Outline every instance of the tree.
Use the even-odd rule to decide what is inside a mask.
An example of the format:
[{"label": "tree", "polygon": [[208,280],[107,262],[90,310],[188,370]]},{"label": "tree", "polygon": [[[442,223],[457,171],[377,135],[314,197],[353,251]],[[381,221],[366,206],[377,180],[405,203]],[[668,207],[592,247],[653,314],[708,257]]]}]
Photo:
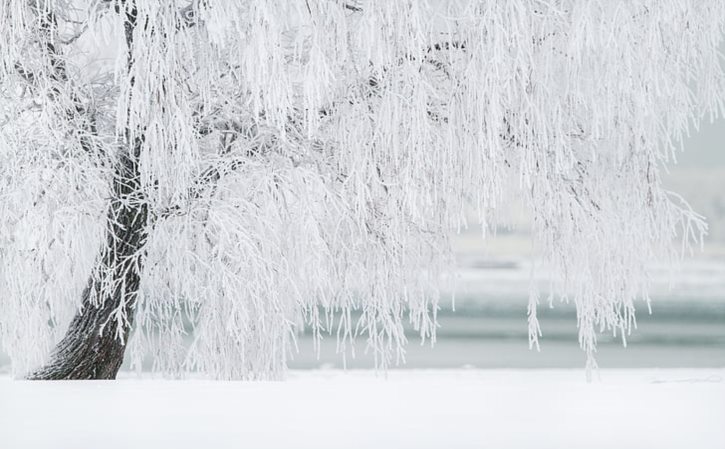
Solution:
[{"label": "tree", "polygon": [[[681,238],[683,252],[702,239],[706,224],[679,196],[662,188],[660,174],[674,160],[681,137],[703,119],[723,113],[725,80],[719,47],[725,23],[725,0],[673,0],[608,1],[581,0],[439,1],[251,0],[247,1],[5,0],[0,3],[0,283],[0,329],[16,373],[35,378],[114,378],[129,345],[135,358],[151,354],[159,371],[199,370],[221,378],[267,378],[280,374],[299,330],[335,333],[342,353],[361,335],[382,367],[404,357],[406,315],[422,339],[435,339],[440,284],[450,278],[449,232],[465,225],[463,210],[474,207],[484,230],[493,224],[503,188],[513,183],[532,211],[535,240],[551,270],[555,294],[576,303],[580,343],[592,368],[598,331],[627,335],[634,325],[635,300],[647,296],[647,263],[681,256],[670,243]],[[537,291],[532,291],[529,306],[530,344],[538,346]],[[194,328],[194,343],[187,349],[182,339],[187,325]]]}]

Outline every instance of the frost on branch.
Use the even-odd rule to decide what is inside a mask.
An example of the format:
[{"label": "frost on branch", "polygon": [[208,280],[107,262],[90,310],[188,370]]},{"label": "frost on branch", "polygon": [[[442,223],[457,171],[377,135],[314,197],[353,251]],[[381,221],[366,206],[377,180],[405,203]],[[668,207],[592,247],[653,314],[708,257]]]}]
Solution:
[{"label": "frost on branch", "polygon": [[[661,188],[660,173],[674,160],[679,140],[702,120],[722,113],[725,88],[720,45],[725,17],[724,0],[579,1],[388,1],[282,0],[165,2],[6,0],[0,6],[0,331],[18,374],[42,364],[76,312],[89,276],[109,277],[93,269],[102,253],[113,169],[126,143],[137,142],[140,174],[138,195],[149,212],[148,241],[128,265],[141,269],[141,290],[135,294],[136,329],[130,343],[134,358],[152,355],[157,370],[170,373],[197,369],[221,378],[263,378],[278,375],[295,349],[295,335],[306,327],[319,338],[332,333],[342,353],[352,354],[354,340],[364,339],[381,367],[404,359],[404,321],[410,320],[423,339],[434,339],[440,283],[449,278],[449,233],[463,225],[463,211],[473,205],[484,228],[494,222],[502,188],[513,179],[533,212],[535,240],[552,272],[554,294],[577,304],[580,343],[593,367],[598,332],[627,336],[634,325],[634,300],[647,297],[647,264],[681,255],[670,243],[681,238],[684,252],[701,239],[706,225],[678,196]],[[533,291],[529,307],[531,344],[538,344],[537,293]],[[190,348],[183,339],[190,322],[194,337]],[[112,319],[130,320],[121,305]]]}]

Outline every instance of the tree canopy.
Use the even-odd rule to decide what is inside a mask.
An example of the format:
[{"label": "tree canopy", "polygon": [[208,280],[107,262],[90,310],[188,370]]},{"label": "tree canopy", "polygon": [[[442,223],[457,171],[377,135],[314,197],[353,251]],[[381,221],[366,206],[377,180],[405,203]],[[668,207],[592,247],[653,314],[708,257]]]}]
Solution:
[{"label": "tree canopy", "polygon": [[[676,259],[701,240],[707,225],[679,196],[662,188],[661,173],[675,161],[680,140],[703,120],[722,114],[725,101],[722,44],[725,21],[724,0],[397,0],[249,0],[245,1],[3,0],[0,4],[0,332],[18,374],[43,365],[79,310],[103,306],[106,291],[123,291],[108,318],[135,359],[151,354],[159,371],[199,370],[221,378],[264,378],[280,374],[301,330],[335,335],[344,354],[361,338],[382,367],[403,359],[407,318],[423,339],[435,339],[441,283],[451,280],[450,233],[466,225],[464,212],[473,207],[484,230],[494,225],[504,189],[514,188],[532,211],[534,242],[551,271],[552,296],[576,303],[580,343],[592,368],[598,332],[627,336],[635,322],[635,302],[642,297],[648,303],[648,263]],[[528,316],[531,345],[538,345],[537,291],[532,288]],[[116,242],[119,231],[140,228],[136,243]],[[139,272],[137,289],[120,273]],[[183,338],[189,325],[195,330],[190,348]]]}]

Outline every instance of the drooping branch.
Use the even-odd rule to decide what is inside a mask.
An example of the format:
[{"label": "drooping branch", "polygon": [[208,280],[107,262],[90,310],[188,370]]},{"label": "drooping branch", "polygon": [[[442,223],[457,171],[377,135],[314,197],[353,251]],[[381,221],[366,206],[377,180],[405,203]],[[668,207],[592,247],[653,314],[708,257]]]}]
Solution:
[{"label": "drooping branch", "polygon": [[[34,3],[34,10],[39,20],[39,34],[42,53],[47,56],[47,65],[49,69],[47,76],[50,84],[47,95],[51,101],[59,105],[72,129],[77,136],[79,145],[84,152],[92,157],[94,163],[104,168],[109,162],[108,157],[98,136],[95,113],[86,106],[81,98],[77,93],[77,88],[71,80],[68,73],[66,62],[58,45],[58,24],[56,15],[53,11]],[[17,73],[36,91],[41,91],[44,86],[40,86],[42,76],[26,69],[21,62],[16,62],[15,67]],[[65,104],[64,95],[67,95],[70,105]]]}]

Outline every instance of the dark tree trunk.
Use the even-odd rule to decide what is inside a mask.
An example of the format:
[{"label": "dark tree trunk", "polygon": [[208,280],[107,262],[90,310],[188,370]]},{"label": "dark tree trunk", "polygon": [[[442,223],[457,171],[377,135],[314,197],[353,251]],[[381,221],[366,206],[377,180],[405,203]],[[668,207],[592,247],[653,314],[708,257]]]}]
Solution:
[{"label": "dark tree trunk", "polygon": [[145,244],[148,213],[141,189],[138,162],[140,144],[137,140],[129,154],[124,155],[118,163],[113,181],[112,198],[108,213],[108,221],[105,245],[97,267],[83,293],[82,308],[72,321],[66,334],[56,347],[47,365],[29,375],[27,379],[114,379],[123,361],[125,346],[133,321],[136,299],[139,290],[143,248]]},{"label": "dark tree trunk", "polygon": [[[139,290],[144,248],[147,237],[148,210],[141,184],[139,159],[143,136],[126,129],[126,145],[122,150],[115,169],[107,218],[106,238],[98,262],[82,295],[81,309],[71,322],[65,335],[55,348],[47,365],[28,375],[27,379],[40,380],[79,379],[114,379],[123,361],[126,345],[133,322],[136,301]],[[129,69],[132,63],[131,50],[133,42],[133,30],[136,24],[136,10],[133,6],[122,11],[126,17],[124,34],[129,48]],[[126,3],[122,1],[117,7]]]}]

